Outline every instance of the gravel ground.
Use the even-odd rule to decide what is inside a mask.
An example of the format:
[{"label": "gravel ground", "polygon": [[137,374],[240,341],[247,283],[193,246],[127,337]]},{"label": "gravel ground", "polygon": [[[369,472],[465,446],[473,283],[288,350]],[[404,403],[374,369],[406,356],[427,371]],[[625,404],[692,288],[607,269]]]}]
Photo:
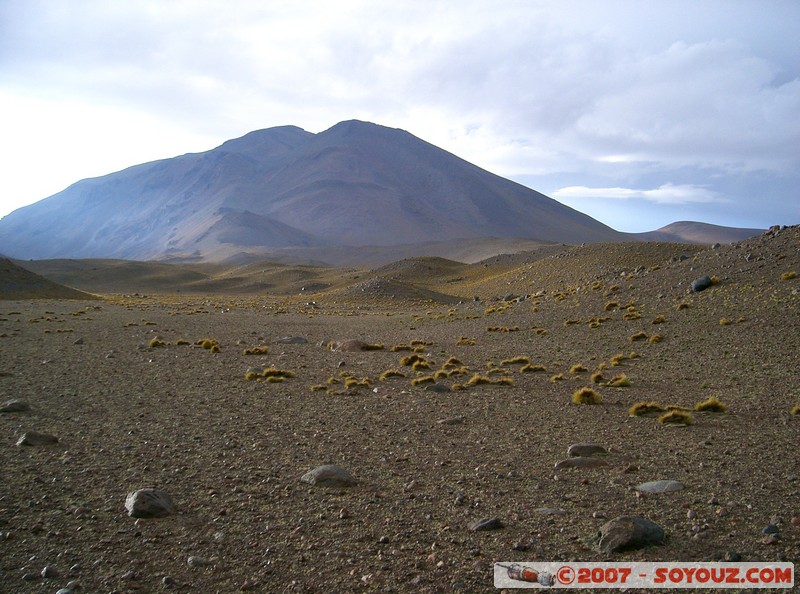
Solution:
[{"label": "gravel ground", "polygon": [[[512,268],[434,287],[439,292],[483,295],[482,301],[443,305],[386,299],[381,295],[320,295],[315,310],[294,299],[220,296],[110,296],[101,302],[33,300],[0,302],[0,388],[3,400],[22,399],[32,410],[0,414],[0,580],[4,592],[54,593],[72,582],[76,592],[451,592],[492,592],[494,561],[713,561],[740,555],[743,561],[797,561],[800,556],[800,417],[789,413],[800,402],[798,278],[781,280],[781,274],[800,271],[798,230],[794,228],[736,245],[704,250],[670,262],[675,246],[620,260],[625,248],[596,246]],[[627,513],[659,523],[667,533],[665,545],[611,554],[600,552],[591,538],[607,520]],[[634,403],[648,401],[691,407],[713,395],[730,407],[726,413],[695,413],[693,425],[673,428],[627,412]],[[179,512],[165,519],[133,519],[123,509],[127,492],[153,486],[170,492]],[[608,449],[607,467],[554,470],[571,443],[592,442]],[[347,468],[360,482],[352,488],[320,488],[299,481],[301,475],[324,463]],[[451,356],[459,359],[469,374],[436,379],[442,393],[412,380],[439,370]],[[416,341],[432,369],[412,371],[390,347]],[[244,379],[250,367],[273,367],[294,373],[281,383]],[[635,486],[660,478],[679,481],[686,487],[674,493],[640,494]],[[382,350],[336,352],[318,343],[355,338]],[[25,447],[14,444],[28,430],[56,435],[58,445]],[[572,392],[590,385],[603,397],[599,405],[573,405]],[[589,376],[599,369],[607,379],[625,373],[632,385],[618,389],[593,383]],[[490,379],[511,378],[514,385],[473,385],[456,392],[475,372]],[[690,282],[705,273],[719,281],[701,294],[686,293]],[[505,527],[490,531],[470,531],[473,521],[497,516]],[[522,355],[547,371],[521,374],[521,364],[502,362]],[[395,368],[407,376],[380,381],[381,372]],[[220,353],[194,343],[203,339],[216,339]],[[306,344],[277,344],[285,336],[304,337]],[[242,350],[265,345],[269,354],[244,355]],[[526,297],[517,301],[494,300],[508,292]],[[775,539],[761,533],[771,523],[779,528]],[[345,388],[347,376],[369,385]],[[631,340],[639,332],[662,341]],[[588,371],[569,373],[579,363]]]}]

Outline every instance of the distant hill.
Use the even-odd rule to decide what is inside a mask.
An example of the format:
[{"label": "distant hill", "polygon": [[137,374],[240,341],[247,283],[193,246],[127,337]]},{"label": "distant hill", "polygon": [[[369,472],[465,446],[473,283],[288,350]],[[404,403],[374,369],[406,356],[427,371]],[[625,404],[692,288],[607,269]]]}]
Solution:
[{"label": "distant hill", "polygon": [[95,296],[59,284],[36,274],[4,258],[0,258],[0,300],[33,299],[72,299],[85,300],[96,299]]},{"label": "distant hill", "polygon": [[71,258],[172,259],[219,261],[265,255],[284,249],[307,250],[320,254],[333,247],[389,246],[490,238],[569,243],[626,240],[626,236],[535,191],[481,169],[402,130],[349,120],[316,135],[291,125],[255,131],[209,151],[139,165],[106,176],[80,181],[56,195],[15,211],[0,220],[0,251],[19,259]]},{"label": "distant hill", "polygon": [[697,244],[732,243],[762,234],[765,229],[735,228],[720,226],[704,223],[688,221],[679,221],[651,232],[632,234],[635,238],[645,241],[675,242]]}]

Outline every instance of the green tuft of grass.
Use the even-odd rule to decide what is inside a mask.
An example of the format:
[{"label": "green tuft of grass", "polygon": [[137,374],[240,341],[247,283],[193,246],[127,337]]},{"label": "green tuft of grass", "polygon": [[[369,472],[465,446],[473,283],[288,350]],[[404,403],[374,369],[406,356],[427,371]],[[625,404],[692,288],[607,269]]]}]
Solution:
[{"label": "green tuft of grass", "polygon": [[517,364],[522,365],[526,365],[530,364],[530,359],[526,356],[517,356],[501,361],[500,365],[515,365]]},{"label": "green tuft of grass", "polygon": [[590,378],[593,384],[603,384],[606,380],[602,372],[600,371],[596,371],[598,372],[593,373]]},{"label": "green tuft of grass", "polygon": [[247,348],[243,350],[243,355],[267,355],[269,352],[269,348],[266,346],[255,346],[257,347]]},{"label": "green tuft of grass", "polygon": [[794,279],[797,277],[797,272],[793,271],[787,271],[789,272],[785,272],[780,275],[780,280],[782,281],[786,281]]},{"label": "green tuft of grass", "polygon": [[554,383],[559,381],[563,381],[566,379],[564,375],[560,373],[558,374],[552,375],[550,378],[550,382]]},{"label": "green tuft of grass", "polygon": [[646,340],[648,339],[648,335],[644,332],[641,332],[641,331],[629,336],[629,341],[633,342],[642,340]]},{"label": "green tuft of grass", "polygon": [[530,363],[520,368],[520,373],[546,373],[547,371],[546,366],[539,364],[530,364]]},{"label": "green tuft of grass", "polygon": [[166,344],[161,338],[157,337],[152,338],[149,343],[149,348],[162,348],[166,347]]},{"label": "green tuft of grass", "polygon": [[415,378],[411,379],[411,385],[414,386],[425,384],[432,384],[436,382],[434,376],[430,375],[422,376]]},{"label": "green tuft of grass", "polygon": [[684,426],[693,424],[694,420],[691,414],[685,410],[674,409],[658,417],[658,423],[666,425],[682,425]]},{"label": "green tuft of grass", "polygon": [[696,403],[693,409],[697,412],[711,412],[722,413],[728,411],[728,405],[718,400],[717,397],[712,395],[711,397],[704,401]]},{"label": "green tuft of grass", "polygon": [[800,415],[800,405],[796,405],[791,409],[790,410],[790,414],[795,416]]},{"label": "green tuft of grass", "polygon": [[576,404],[596,405],[601,403],[601,398],[600,394],[590,387],[584,387],[575,391],[572,395],[572,402]]},{"label": "green tuft of grass", "polygon": [[426,358],[420,355],[416,354],[412,354],[401,358],[399,363],[404,366],[412,366],[417,363],[428,363]]},{"label": "green tuft of grass", "polygon": [[608,386],[613,387],[629,387],[631,384],[629,378],[625,374],[621,374],[614,377],[608,382]]},{"label": "green tuft of grass", "polygon": [[639,402],[633,405],[628,411],[630,416],[651,416],[654,414],[661,414],[667,411],[665,407],[654,401],[648,402]]},{"label": "green tuft of grass", "polygon": [[383,382],[389,380],[390,378],[397,377],[401,378],[406,377],[403,373],[396,369],[388,369],[379,375],[379,380]]},{"label": "green tuft of grass", "polygon": [[586,372],[588,371],[586,367],[585,367],[581,364],[576,364],[572,366],[571,366],[569,370],[569,373],[574,375],[574,374]]}]

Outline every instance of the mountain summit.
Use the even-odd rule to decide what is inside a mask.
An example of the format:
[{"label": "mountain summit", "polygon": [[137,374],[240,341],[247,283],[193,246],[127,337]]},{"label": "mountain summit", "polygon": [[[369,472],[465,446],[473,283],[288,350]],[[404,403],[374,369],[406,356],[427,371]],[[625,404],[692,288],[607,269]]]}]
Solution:
[{"label": "mountain summit", "polygon": [[481,169],[402,130],[359,121],[346,121],[315,135],[292,125],[259,130],[229,141],[210,151],[142,164],[106,176],[79,181],[63,191],[30,206],[21,208],[0,220],[0,253],[23,259],[99,257],[133,259],[159,259],[183,256],[217,261],[238,254],[264,255],[285,247],[382,246],[493,237],[572,243],[621,240],[624,235],[535,191]]}]

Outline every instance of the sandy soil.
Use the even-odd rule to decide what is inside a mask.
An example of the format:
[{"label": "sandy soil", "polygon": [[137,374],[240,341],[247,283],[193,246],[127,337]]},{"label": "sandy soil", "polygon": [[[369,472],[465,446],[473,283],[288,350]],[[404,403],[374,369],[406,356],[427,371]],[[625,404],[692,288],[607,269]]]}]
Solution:
[{"label": "sandy soil", "polygon": [[[318,298],[315,310],[297,298],[215,296],[109,296],[101,302],[35,300],[0,302],[0,387],[4,400],[25,399],[31,411],[0,414],[0,546],[2,591],[53,593],[75,580],[81,592],[180,591],[217,592],[492,592],[493,561],[721,560],[735,552],[746,561],[800,560],[800,467],[800,418],[788,412],[800,402],[797,374],[800,348],[799,279],[780,280],[783,273],[800,272],[798,230],[792,228],[777,235],[674,259],[675,248],[622,258],[616,247],[597,247],[540,262],[486,270],[484,277],[439,284],[438,290],[483,297],[456,305],[421,304],[343,292]],[[597,550],[591,538],[604,522],[622,514],[638,514],[663,526],[666,545],[608,555]],[[628,407],[643,400],[691,407],[713,395],[730,406],[727,413],[696,413],[690,427],[663,427],[653,418],[630,417]],[[123,506],[127,492],[152,485],[171,493],[179,513],[164,519],[129,519]],[[439,369],[451,356],[460,359],[470,374],[437,379],[436,386],[464,385],[473,373],[513,380],[513,385],[470,385],[466,390],[437,392],[411,380]],[[570,443],[593,442],[610,449],[607,468],[554,470]],[[355,488],[324,489],[299,482],[305,472],[326,462],[345,466],[360,482]],[[420,340],[433,369],[411,371],[389,347]],[[245,380],[246,370],[258,366],[291,370],[295,376],[280,383]],[[635,485],[660,478],[681,481],[686,489],[670,494],[641,495]],[[318,342],[354,338],[385,349],[362,352],[334,352]],[[14,444],[28,430],[58,436],[55,446],[23,447]],[[603,397],[600,405],[572,404],[573,391],[591,385]],[[600,368],[607,379],[625,373],[631,387],[595,386],[589,376]],[[702,293],[688,294],[689,282],[705,273],[720,281]],[[545,367],[547,372],[520,373],[521,365],[502,362],[519,355]],[[497,516],[505,528],[473,533],[471,522]],[[780,518],[778,539],[765,539],[761,529]],[[194,342],[213,337],[222,350],[215,354]],[[382,371],[399,368],[407,377],[379,381]],[[243,349],[268,344],[268,355],[243,355]],[[284,336],[303,336],[307,344],[276,344]],[[371,385],[345,389],[348,374]],[[493,300],[508,292],[528,297],[519,301]],[[639,332],[663,341],[630,340]],[[56,577],[38,577],[50,565]],[[562,515],[546,514],[542,508],[565,510]],[[208,562],[192,568],[189,556]],[[157,336],[166,346],[149,348]],[[579,363],[588,371],[569,373]]]}]

